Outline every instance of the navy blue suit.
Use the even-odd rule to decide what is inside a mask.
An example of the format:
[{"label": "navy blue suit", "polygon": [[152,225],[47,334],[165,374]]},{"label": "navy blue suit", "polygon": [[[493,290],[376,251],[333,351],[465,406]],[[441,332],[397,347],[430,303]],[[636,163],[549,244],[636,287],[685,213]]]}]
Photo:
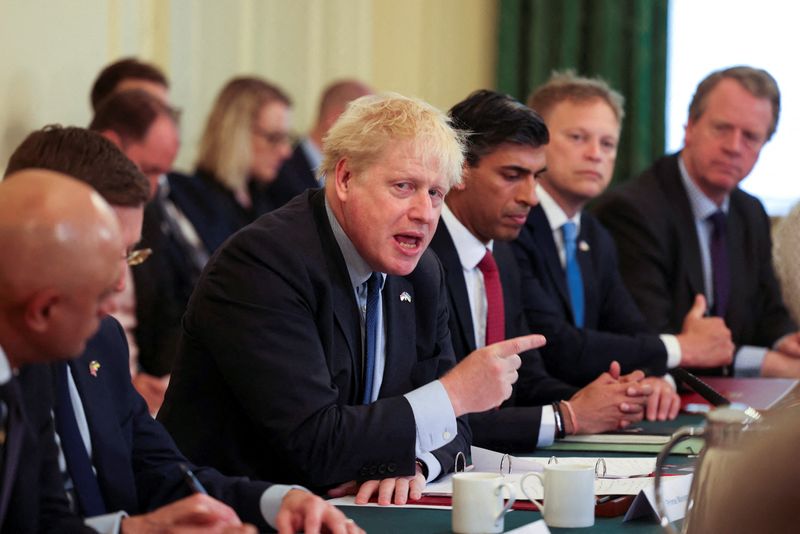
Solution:
[{"label": "navy blue suit", "polygon": [[[80,395],[89,426],[93,451],[92,460],[108,512],[123,510],[131,514],[148,512],[189,495],[179,463],[190,464],[179,451],[164,427],[150,416],[145,402],[131,384],[128,362],[128,349],[122,328],[114,318],[108,317],[102,321],[100,329],[90,340],[84,353],[77,359],[70,362],[73,377]],[[232,506],[244,521],[267,527],[259,508],[259,499],[270,484],[263,482],[253,482],[243,478],[226,477],[212,469],[191,467],[210,494]],[[89,368],[92,361],[100,364],[93,376]]]},{"label": "navy blue suit", "polygon": [[[532,350],[521,354],[523,363],[511,397],[502,405],[501,409],[470,415],[469,420],[475,445],[505,452],[529,452],[536,447],[541,419],[541,405],[571,397],[578,389],[548,375],[538,351]],[[450,313],[449,324],[454,351],[459,361],[476,349],[474,327],[472,320],[470,303],[461,263],[455,246],[445,224],[440,221],[430,247],[439,257],[445,272]],[[497,264],[503,290],[505,321],[505,334],[507,339],[528,334],[529,330],[525,324],[519,293],[520,278],[513,255],[507,243],[494,242],[493,255]]]},{"label": "navy blue suit", "polygon": [[[353,480],[410,475],[415,472],[415,417],[405,394],[442,376],[455,362],[447,322],[447,299],[441,267],[433,252],[425,251],[414,271],[406,276],[387,276],[382,292],[386,346],[386,364],[378,400],[363,406],[361,321],[348,269],[330,226],[321,189],[302,194],[280,209],[266,215],[231,238],[210,260],[187,309],[179,354],[160,417],[188,458],[224,471],[279,482],[294,482],[319,490]],[[434,452],[445,473],[452,469],[457,451],[468,451],[470,436],[468,425],[460,418],[457,437]]]},{"label": "navy blue suit", "polygon": [[[677,332],[696,295],[705,293],[699,243],[694,218],[680,174],[677,154],[659,159],[639,177],[602,196],[595,208],[596,215],[613,236],[620,254],[620,270],[624,280],[651,327],[663,332]],[[759,200],[736,187],[730,194],[730,205],[727,217],[727,237],[731,290],[725,320],[735,344],[770,347],[783,336],[798,329],[784,305],[779,286],[773,269],[769,218]],[[718,369],[704,372],[722,372]]]},{"label": "navy blue suit", "polygon": [[615,246],[608,233],[591,214],[584,212],[581,216],[579,242],[587,243],[588,247],[578,247],[577,255],[583,281],[585,301],[585,327],[575,328],[564,269],[561,264],[549,222],[541,206],[536,206],[531,212],[522,231],[513,246],[523,277],[522,291],[526,317],[531,331],[545,335],[549,342],[541,350],[548,369],[553,375],[578,386],[584,386],[608,369],[612,360],[619,361],[625,374],[639,368],[650,374],[663,375],[666,371],[666,349],[658,336],[652,332],[623,283],[618,271]]}]

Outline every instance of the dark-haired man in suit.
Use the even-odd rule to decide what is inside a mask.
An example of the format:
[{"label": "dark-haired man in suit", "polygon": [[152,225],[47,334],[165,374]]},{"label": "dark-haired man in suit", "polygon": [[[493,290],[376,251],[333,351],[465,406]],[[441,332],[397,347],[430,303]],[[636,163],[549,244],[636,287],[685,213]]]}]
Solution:
[{"label": "dark-haired man in suit", "polygon": [[676,333],[698,295],[704,295],[711,315],[725,320],[737,349],[732,365],[719,365],[710,372],[746,376],[759,375],[800,377],[800,336],[784,305],[772,265],[770,222],[760,202],[737,187],[754,166],[762,148],[776,130],[780,108],[780,95],[776,81],[764,70],[741,66],[713,72],[700,83],[690,105],[683,150],[660,159],[639,177],[602,198],[595,209],[599,219],[611,232],[618,246],[622,277],[652,329]]},{"label": "dark-haired man in suit", "polygon": [[[475,92],[449,110],[455,125],[469,132],[461,184],[450,191],[431,247],[438,255],[444,268],[450,311],[449,323],[454,349],[459,359],[485,344],[528,333],[520,297],[521,281],[513,254],[507,242],[517,236],[532,206],[537,204],[535,185],[546,166],[544,148],[548,141],[548,131],[543,121],[535,112],[508,96],[484,89]],[[569,434],[602,432],[619,428],[641,419],[649,390],[634,383],[643,376],[639,371],[620,382],[618,366],[610,366],[588,386],[580,390],[548,374],[537,350],[524,354],[519,380],[512,397],[501,409],[470,415],[474,441],[478,445],[504,451],[523,451],[551,444],[554,438]]]}]

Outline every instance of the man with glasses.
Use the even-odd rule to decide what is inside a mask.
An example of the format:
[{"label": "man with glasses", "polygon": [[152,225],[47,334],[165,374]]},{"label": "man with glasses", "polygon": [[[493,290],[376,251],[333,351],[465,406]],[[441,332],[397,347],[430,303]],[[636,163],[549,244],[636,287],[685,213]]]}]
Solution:
[{"label": "man with glasses", "polygon": [[658,160],[638,178],[603,197],[595,210],[601,222],[611,231],[618,248],[621,275],[652,329],[661,332],[679,333],[683,320],[698,295],[704,295],[711,315],[723,318],[737,348],[732,365],[713,369],[720,374],[786,376],[800,377],[800,336],[784,305],[772,265],[770,222],[760,201],[738,188],[739,183],[750,173],[762,149],[776,131],[780,108],[780,94],[776,81],[764,70],[743,66],[713,72],[700,83],[690,105],[683,150]]}]

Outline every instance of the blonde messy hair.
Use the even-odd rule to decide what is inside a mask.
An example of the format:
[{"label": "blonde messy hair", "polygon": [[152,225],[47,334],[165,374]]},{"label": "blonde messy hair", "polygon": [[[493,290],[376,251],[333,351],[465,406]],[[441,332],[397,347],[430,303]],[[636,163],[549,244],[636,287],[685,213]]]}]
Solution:
[{"label": "blonde messy hair", "polygon": [[438,165],[439,171],[446,176],[449,187],[460,184],[464,153],[464,133],[452,127],[448,116],[424,101],[392,93],[365,96],[352,101],[325,137],[323,161],[318,174],[333,177],[338,161],[347,159],[349,168],[355,173],[360,173],[376,162],[390,145],[405,140],[412,140],[419,155],[427,164]]},{"label": "blonde messy hair", "polygon": [[260,78],[254,77],[238,77],[229,81],[217,96],[200,141],[198,158],[196,164],[198,168],[212,174],[221,183],[229,189],[236,191],[242,189],[247,183],[252,162],[252,146],[251,139],[253,126],[261,109],[268,103],[279,102],[291,107],[290,98],[278,87]]}]

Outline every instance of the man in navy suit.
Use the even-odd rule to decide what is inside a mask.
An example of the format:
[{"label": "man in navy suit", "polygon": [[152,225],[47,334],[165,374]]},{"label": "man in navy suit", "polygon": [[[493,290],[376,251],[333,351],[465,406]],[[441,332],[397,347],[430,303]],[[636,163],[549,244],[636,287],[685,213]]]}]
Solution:
[{"label": "man in navy suit", "polygon": [[[75,510],[87,518],[86,523],[104,532],[136,532],[149,527],[191,526],[207,528],[218,526],[241,527],[239,517],[264,529],[273,527],[291,531],[304,528],[311,531],[322,522],[331,528],[339,525],[351,532],[359,531],[341,513],[306,491],[239,478],[225,477],[213,469],[191,466],[209,493],[235,509],[205,495],[190,495],[181,464],[189,464],[162,426],[151,418],[143,398],[132,387],[128,365],[128,347],[122,330],[116,319],[106,317],[80,357],[69,364],[67,386],[72,408],[66,416],[55,406],[56,423],[69,476],[68,489]],[[77,176],[91,185],[111,203],[122,230],[123,244],[115,256],[119,274],[124,272],[125,264],[141,258],[141,251],[132,250],[140,236],[143,206],[148,197],[148,182],[132,163],[110,142],[98,134],[81,128],[49,127],[29,135],[10,157],[9,172],[29,167],[56,169]],[[79,474],[79,459],[70,448],[67,436],[70,415],[80,435],[82,453],[90,463],[93,474]],[[114,289],[120,291],[125,279],[118,275]]]},{"label": "man in navy suit", "polygon": [[[457,126],[469,132],[461,185],[453,188],[447,196],[442,218],[431,245],[443,264],[450,308],[449,325],[454,348],[459,359],[491,340],[493,316],[500,312],[504,325],[501,338],[518,336],[528,332],[520,297],[521,280],[513,254],[507,242],[517,236],[532,206],[536,205],[535,185],[545,168],[545,146],[548,141],[548,131],[542,119],[532,110],[510,97],[493,91],[483,90],[474,93],[451,109],[450,115]],[[503,451],[524,451],[551,444],[555,437],[579,433],[593,433],[617,429],[641,419],[649,391],[632,382],[644,376],[639,372],[623,381],[605,372],[581,390],[549,375],[538,352],[534,350],[522,355],[523,365],[512,397],[500,409],[470,415],[474,444]],[[500,298],[492,297],[492,273],[486,271],[488,262],[496,265],[502,290]]]},{"label": "man in navy suit", "polygon": [[279,207],[307,189],[322,186],[316,174],[322,161],[322,148],[325,135],[345,109],[348,103],[355,99],[372,93],[371,89],[360,81],[347,79],[334,82],[327,86],[321,96],[316,123],[308,135],[298,142],[291,155],[283,164],[274,182],[269,185],[267,193],[275,207]]},{"label": "man in navy suit", "polygon": [[663,157],[636,179],[605,195],[596,206],[597,217],[612,233],[619,251],[621,275],[652,329],[670,332],[680,332],[682,318],[691,310],[700,294],[705,296],[710,313],[725,322],[737,347],[732,366],[729,359],[707,371],[724,374],[800,377],[800,334],[785,308],[772,265],[770,221],[760,201],[738,188],[739,183],[750,173],[762,149],[776,131],[780,108],[780,93],[775,79],[764,70],[740,65],[711,73],[700,83],[690,105],[683,149],[677,154]]},{"label": "man in navy suit", "polygon": [[327,176],[325,189],[308,191],[234,235],[211,259],[189,304],[177,363],[160,417],[188,457],[230,472],[281,481],[296,480],[323,492],[334,487],[333,495],[356,491],[356,502],[365,502],[375,493],[380,504],[405,503],[409,495],[418,499],[427,480],[452,470],[458,453],[468,453],[470,431],[460,416],[497,406],[510,395],[521,359],[515,354],[542,343],[540,335],[518,338],[477,350],[456,365],[447,324],[446,292],[439,262],[427,248],[436,227],[445,194],[460,178],[462,159],[460,135],[452,129],[446,116],[426,103],[397,95],[366,96],[352,102],[327,135],[322,168]]},{"label": "man in navy suit", "polygon": [[80,354],[99,323],[99,318],[109,310],[113,287],[120,275],[119,258],[121,239],[118,223],[112,210],[91,188],[62,174],[36,169],[16,173],[0,183],[0,247],[7,256],[7,261],[0,262],[0,428],[3,434],[0,446],[0,531],[5,533],[42,532],[76,532],[91,531],[71,512],[63,490],[51,415],[53,403],[52,384],[47,366],[33,364],[56,361],[61,363]]},{"label": "man in navy suit", "polygon": [[[618,271],[615,246],[609,235],[593,216],[584,210],[586,203],[601,194],[611,180],[623,114],[622,97],[600,80],[580,77],[568,73],[556,75],[532,93],[528,103],[541,112],[551,131],[551,141],[546,148],[548,167],[537,188],[540,205],[533,209],[514,247],[522,269],[528,279],[525,285],[526,314],[531,328],[541,329],[551,342],[543,351],[549,369],[557,376],[576,384],[584,383],[615,359],[626,370],[639,368],[656,377],[676,366],[709,367],[730,361],[732,346],[728,330],[720,319],[704,317],[705,308],[701,298],[687,315],[678,334],[658,336],[651,331],[623,283]],[[658,394],[654,395],[648,408],[648,418],[675,416],[679,401],[671,386],[658,378],[647,378]],[[566,241],[563,227],[570,224],[576,229],[575,259],[578,265],[583,308],[576,314],[566,264]]]}]

